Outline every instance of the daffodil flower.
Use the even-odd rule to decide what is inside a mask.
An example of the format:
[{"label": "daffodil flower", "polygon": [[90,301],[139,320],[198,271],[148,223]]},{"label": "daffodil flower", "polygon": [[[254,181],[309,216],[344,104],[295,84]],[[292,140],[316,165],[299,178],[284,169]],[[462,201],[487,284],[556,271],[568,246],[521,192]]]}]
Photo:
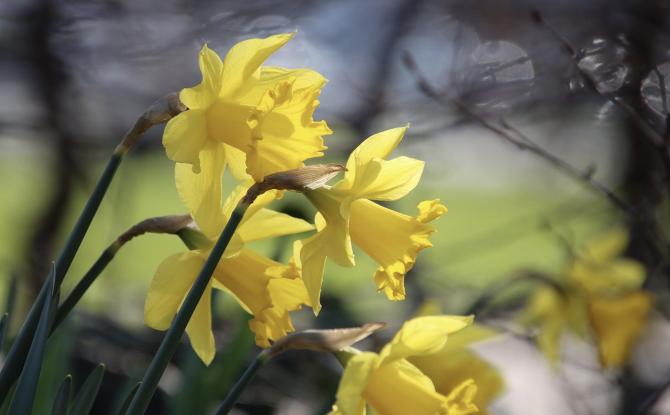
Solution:
[{"label": "daffodil flower", "polygon": [[[285,266],[243,247],[246,243],[277,236],[313,230],[313,224],[262,207],[278,196],[272,190],[258,198],[247,210],[221,260],[186,329],[193,348],[202,361],[209,365],[215,354],[214,339],[211,328],[211,289],[220,289],[230,293],[246,311],[254,316],[249,324],[256,337],[256,343],[262,347],[268,347],[271,340],[277,339],[294,330],[288,313],[310,304],[306,290],[299,274],[290,266]],[[201,203],[199,180],[202,176],[195,174],[189,169],[177,168],[178,191],[204,234],[201,239],[207,242],[190,251],[171,255],[160,264],[151,283],[145,304],[145,321],[148,326],[160,330],[166,330],[205,262],[212,245],[235,207],[248,188],[248,184],[239,186],[232,192],[223,205],[219,202],[217,210],[213,204],[205,209]]]},{"label": "daffodil flower", "polygon": [[261,66],[266,59],[290,40],[295,34],[280,34],[261,39],[249,39],[238,43],[231,48],[223,61],[217,54],[205,45],[200,52],[198,60],[203,81],[195,87],[183,89],[179,95],[181,102],[189,108],[169,121],[164,132],[163,143],[169,158],[179,163],[186,163],[196,173],[203,172],[207,177],[200,180],[216,193],[221,180],[211,172],[221,171],[226,162],[240,163],[240,156],[230,154],[234,148],[242,152],[242,164],[246,163],[246,172],[258,183],[268,174],[299,167],[305,159],[322,156],[324,148],[322,136],[332,133],[324,121],[313,121],[312,116],[319,102],[317,98],[326,79],[314,70]]},{"label": "daffodil flower", "polygon": [[299,249],[303,275],[315,312],[320,310],[319,299],[326,257],[330,258],[343,267],[355,265],[352,242],[357,245],[380,265],[375,277],[378,289],[384,292],[390,300],[402,300],[405,296],[403,277],[412,267],[419,252],[430,245],[429,236],[435,229],[428,223],[445,213],[447,208],[436,200],[420,202],[418,215],[414,217],[396,212],[372,201],[392,201],[403,197],[416,186],[422,174],[424,162],[408,157],[387,158],[400,142],[407,128],[403,127],[383,131],[368,138],[355,149],[348,159],[344,178],[333,186],[304,192],[306,196],[319,211],[316,218],[317,233],[304,241]]},{"label": "daffodil flower", "polygon": [[539,327],[538,344],[553,363],[559,359],[561,336],[566,328],[583,338],[594,337],[603,367],[620,367],[625,364],[636,341],[642,332],[653,304],[653,296],[641,288],[645,275],[645,269],[639,262],[619,256],[628,244],[628,235],[624,229],[616,229],[591,242],[578,252],[575,258],[563,271],[562,293],[557,292],[554,288],[544,287],[537,291],[520,317],[522,324]]},{"label": "daffodil flower", "polygon": [[380,415],[410,414],[423,415],[443,414],[454,415],[466,415],[479,412],[473,401],[477,391],[477,387],[472,379],[465,380],[445,394],[437,391],[431,379],[409,360],[415,357],[433,354],[445,346],[448,337],[472,323],[472,317],[448,316],[430,316],[417,318],[407,321],[380,353],[365,352],[353,354],[347,362],[339,386],[334,407],[330,415],[356,415],[365,414],[366,401]]},{"label": "daffodil flower", "polygon": [[498,334],[494,331],[476,323],[455,333],[451,334],[445,346],[435,353],[424,355],[413,356],[406,359],[432,380],[437,392],[446,395],[471,378],[477,386],[477,392],[472,401],[479,410],[479,414],[486,415],[492,402],[500,396],[504,389],[504,380],[498,371],[490,364],[476,354],[469,346],[475,343],[490,339]]}]

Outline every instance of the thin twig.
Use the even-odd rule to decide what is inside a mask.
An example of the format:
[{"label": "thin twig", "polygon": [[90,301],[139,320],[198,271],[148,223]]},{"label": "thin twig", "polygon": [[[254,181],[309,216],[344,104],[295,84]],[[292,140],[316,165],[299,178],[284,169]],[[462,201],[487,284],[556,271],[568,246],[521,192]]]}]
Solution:
[{"label": "thin twig", "polygon": [[[596,82],[589,72],[580,67],[579,62],[583,54],[577,51],[564,36],[563,36],[546,21],[538,11],[534,11],[532,15],[533,21],[545,29],[560,43],[563,48],[569,55],[574,66],[581,76],[587,86],[597,94],[601,96],[626,113],[634,123],[650,145],[659,150],[663,162],[669,175],[670,173],[670,147],[662,135],[652,127],[638,111],[619,96],[611,93],[602,92],[598,87]],[[663,90],[666,88],[663,82]],[[663,80],[661,76],[658,80]]]},{"label": "thin twig", "polygon": [[413,76],[420,91],[430,98],[447,107],[455,107],[483,127],[495,133],[502,138],[516,146],[520,149],[528,151],[545,160],[558,169],[581,182],[596,193],[606,198],[617,208],[629,214],[633,211],[630,206],[604,185],[593,178],[591,171],[582,172],[564,160],[552,154],[540,147],[525,135],[505,122],[500,126],[492,123],[474,111],[456,98],[443,94],[438,93],[420,72],[414,59],[409,52],[405,51],[402,57],[405,65]]}]

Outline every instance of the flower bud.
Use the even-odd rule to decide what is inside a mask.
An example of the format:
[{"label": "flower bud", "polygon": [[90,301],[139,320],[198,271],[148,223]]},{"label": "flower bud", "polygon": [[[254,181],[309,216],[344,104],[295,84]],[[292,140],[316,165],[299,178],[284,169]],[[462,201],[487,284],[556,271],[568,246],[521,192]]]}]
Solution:
[{"label": "flower bud", "polygon": [[259,195],[269,190],[290,190],[300,192],[317,189],[324,186],[327,182],[336,176],[340,171],[346,171],[345,167],[339,164],[329,163],[308,166],[276,173],[265,176],[262,182],[256,183],[251,186],[243,200],[243,203],[251,204]]},{"label": "flower bud", "polygon": [[148,233],[176,234],[181,230],[188,227],[193,221],[190,215],[173,215],[149,218],[142,221],[131,227],[117,238],[115,244],[117,248],[134,238],[143,234]]},{"label": "flower bud", "polygon": [[271,346],[266,352],[269,357],[273,357],[288,350],[310,350],[326,352],[336,352],[340,351],[372,334],[372,333],[385,327],[387,323],[368,323],[360,327],[320,330],[306,330],[293,333],[280,339]]}]

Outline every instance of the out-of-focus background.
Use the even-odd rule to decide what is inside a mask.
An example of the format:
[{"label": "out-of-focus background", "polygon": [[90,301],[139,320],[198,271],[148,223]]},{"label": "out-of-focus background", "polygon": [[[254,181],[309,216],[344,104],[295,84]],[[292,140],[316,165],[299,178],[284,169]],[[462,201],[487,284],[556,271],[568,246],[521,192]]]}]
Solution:
[{"label": "out-of-focus background", "polygon": [[[204,43],[223,55],[232,44],[247,38],[297,30],[295,38],[267,62],[272,65],[315,68],[329,79],[315,117],[327,120],[335,134],[326,138],[328,161],[342,162],[361,140],[379,129],[412,124],[397,153],[427,161],[423,181],[409,196],[391,206],[412,215],[421,200],[440,198],[450,211],[435,223],[434,247],[423,251],[407,280],[408,299],[392,303],[377,291],[372,279],[376,264],[361,253],[353,270],[327,265],[322,313],[316,320],[307,309],[294,317],[297,328],[347,326],[369,321],[388,321],[391,334],[403,320],[430,306],[449,313],[465,313],[487,288],[529,270],[549,275],[560,273],[570,250],[618,224],[630,229],[631,241],[626,254],[642,262],[653,275],[651,288],[667,293],[668,269],[646,246],[642,236],[652,223],[662,235],[670,228],[669,181],[662,154],[668,142],[654,143],[648,128],[665,140],[668,109],[665,91],[670,85],[669,4],[663,1],[420,0],[246,1],[19,1],[7,0],[0,7],[0,288],[26,310],[114,146],[146,106],[164,94],[200,82],[196,54]],[[65,370],[73,373],[77,385],[97,362],[106,362],[108,370],[94,413],[109,414],[138,379],[162,335],[143,326],[143,301],[155,269],[163,257],[183,249],[178,238],[149,234],[127,244],[87,294],[73,319],[52,339],[35,413],[45,413]],[[531,344],[511,334],[482,346],[481,352],[500,369],[508,385],[490,412],[501,414],[611,414],[618,407],[629,415],[651,397],[655,413],[664,413],[661,387],[670,377],[670,360],[657,352],[670,333],[662,313],[657,311],[642,340],[647,348],[619,380],[637,379],[628,390],[611,382],[613,374],[588,367],[593,350],[572,350],[579,363],[555,371]],[[150,132],[125,161],[66,279],[65,290],[83,274],[106,246],[128,227],[148,217],[185,212],[173,185],[173,163],[165,157],[158,128]],[[224,393],[255,352],[245,313],[223,295],[217,299],[215,330],[219,354],[207,370],[185,344],[164,378],[150,413],[204,415],[217,403],[210,391]],[[312,414],[328,410],[341,372],[335,360],[315,353],[288,353],[262,371],[237,408],[238,413]],[[307,217],[312,212],[299,195],[290,195],[278,205],[288,213]],[[290,240],[255,245],[259,251],[288,259]],[[631,210],[618,209],[607,194],[611,189]],[[375,349],[389,333],[363,345]],[[16,329],[20,313],[10,323]]]}]

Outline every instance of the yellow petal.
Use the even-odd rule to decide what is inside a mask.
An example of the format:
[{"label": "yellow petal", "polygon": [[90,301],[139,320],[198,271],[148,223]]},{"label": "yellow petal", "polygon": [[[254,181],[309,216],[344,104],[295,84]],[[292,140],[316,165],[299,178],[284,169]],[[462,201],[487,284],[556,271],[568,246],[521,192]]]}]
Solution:
[{"label": "yellow petal", "polygon": [[247,243],[258,240],[267,239],[279,236],[304,232],[315,229],[313,225],[301,219],[296,218],[289,215],[264,208],[259,210],[239,227],[237,231],[243,243]]},{"label": "yellow petal", "polygon": [[251,144],[251,130],[247,123],[248,118],[252,115],[254,109],[254,105],[246,105],[238,101],[217,99],[206,111],[206,119],[207,133],[210,140],[230,145],[244,152],[246,152]]},{"label": "yellow petal", "polygon": [[296,69],[289,69],[281,67],[269,66],[262,66],[260,69],[260,74],[259,78],[246,84],[246,88],[238,94],[245,103],[256,105],[265,95],[267,91],[279,83],[289,81],[293,83],[293,87],[296,91],[318,87],[322,87],[327,81],[321,74],[313,70],[304,68]]},{"label": "yellow petal", "polygon": [[347,363],[341,378],[336,396],[335,413],[346,415],[359,415],[365,413],[365,404],[363,398],[363,393],[367,386],[369,379],[376,367],[378,361],[378,357],[375,353],[364,352],[351,357]]},{"label": "yellow petal", "polygon": [[212,287],[210,282],[203,294],[186,328],[186,332],[193,348],[199,358],[207,365],[211,363],[216,353],[214,337],[212,331],[211,301]]},{"label": "yellow petal", "polygon": [[353,151],[348,160],[346,166],[347,170],[340,186],[342,189],[351,189],[357,176],[363,176],[365,168],[373,159],[386,159],[401,141],[408,127],[408,126],[386,130],[378,133],[371,136],[365,140]]},{"label": "yellow petal", "polygon": [[358,199],[351,204],[350,213],[351,217],[350,228],[352,241],[377,262],[381,265],[375,275],[375,279],[378,289],[386,294],[387,298],[394,300],[400,300],[405,299],[404,276],[413,266],[420,251],[432,245],[428,237],[436,230],[427,221],[435,219],[447,210],[438,200],[420,202],[419,207],[419,214],[416,218],[396,212],[392,210],[365,199]]},{"label": "yellow petal", "polygon": [[278,273],[273,271],[284,266],[277,262],[247,249],[242,249],[236,257],[223,259],[216,269],[214,276],[214,288],[224,289],[236,298],[246,311],[254,315],[254,319],[249,322],[250,327],[256,336],[256,342],[259,347],[269,347],[271,340],[277,340],[294,330],[289,313],[298,310],[304,305],[309,305],[307,293],[304,285],[297,275],[289,273]]},{"label": "yellow petal", "polygon": [[302,269],[303,280],[315,315],[319,313],[321,308],[320,299],[320,295],[323,279],[326,257],[326,251],[324,237],[324,233],[320,232],[315,235],[303,241],[298,241],[296,254]]},{"label": "yellow petal", "polygon": [[552,288],[540,288],[534,293],[526,307],[519,316],[520,323],[526,326],[537,328],[539,332],[537,338],[538,346],[551,362],[556,363],[560,356],[560,342],[562,333],[566,326],[568,315],[568,308],[561,295]]},{"label": "yellow petal", "polygon": [[446,397],[436,392],[430,380],[415,367],[405,360],[398,360],[387,364],[383,364],[371,373],[367,380],[367,385],[363,393],[365,400],[380,414],[389,415],[414,414],[419,415],[452,414],[448,411]]},{"label": "yellow petal", "polygon": [[269,281],[266,289],[270,298],[272,306],[262,311],[256,318],[249,322],[251,329],[256,335],[256,343],[261,347],[270,347],[270,340],[275,341],[285,336],[289,333],[295,330],[290,317],[290,312],[300,310],[302,306],[310,304],[307,292],[303,281],[299,278],[295,278],[292,267],[283,267],[290,271],[279,276],[272,275],[271,268],[266,270],[266,275],[274,276]]},{"label": "yellow petal", "polygon": [[[159,330],[167,330],[196,278],[204,265],[205,259],[201,251],[190,251],[184,253],[176,254],[168,257],[160,264],[152,281],[145,302],[144,320],[148,326]],[[201,298],[187,326],[186,330],[194,350],[203,362],[208,366],[215,354],[214,338],[211,329],[211,283]]]},{"label": "yellow petal", "polygon": [[495,332],[482,326],[474,324],[450,336],[446,345],[438,352],[428,355],[411,357],[407,359],[432,380],[437,391],[444,395],[448,395],[458,388],[463,382],[473,379],[477,387],[477,392],[472,402],[480,409],[480,413],[486,414],[489,406],[502,392],[504,388],[504,382],[499,372],[491,365],[479,357],[466,347],[470,344],[491,337]]},{"label": "yellow petal", "polygon": [[175,167],[175,173],[176,187],[179,195],[190,213],[203,233],[212,239],[217,239],[227,219],[223,216],[222,205],[222,177],[225,165],[225,155],[224,148],[219,144],[210,142],[201,150],[201,169],[200,173],[194,173],[190,165],[183,163],[177,163]]},{"label": "yellow petal", "polygon": [[223,78],[224,80],[220,94],[221,97],[229,97],[244,87],[244,83],[250,79],[254,75],[258,76],[257,72],[259,68],[267,58],[284,45],[294,36],[294,32],[287,34],[280,34],[261,39],[255,38],[239,42],[231,48],[225,58],[223,65]]},{"label": "yellow petal", "polygon": [[[253,203],[247,208],[237,230],[228,245],[224,253],[225,258],[231,257],[237,255],[244,245],[244,241],[240,233],[240,229],[246,229],[251,232],[247,223],[251,219],[266,206],[273,201],[281,198],[282,194],[280,191],[272,190],[264,193],[255,199]],[[222,210],[225,223],[226,223],[253,182],[251,180],[237,186],[230,193],[224,202]]]},{"label": "yellow petal", "polygon": [[252,178],[246,173],[246,156],[244,152],[232,146],[223,143],[225,149],[227,166],[232,175],[237,181],[242,182],[246,182]]},{"label": "yellow petal", "polygon": [[584,257],[592,261],[600,262],[604,262],[614,258],[621,254],[628,244],[629,237],[627,231],[623,228],[617,228],[595,238],[595,239],[588,243],[580,253],[580,256]]},{"label": "yellow petal", "polygon": [[254,315],[271,306],[271,300],[266,288],[271,277],[265,274],[268,267],[276,267],[278,263],[248,249],[242,249],[237,256],[223,259],[219,262],[214,274],[214,287],[228,290],[246,310]]},{"label": "yellow petal", "polygon": [[168,157],[175,162],[186,163],[190,164],[195,172],[200,172],[200,153],[208,140],[207,119],[205,114],[202,110],[196,109],[192,109],[181,113],[169,120],[166,125],[163,137],[163,143]]},{"label": "yellow petal", "polygon": [[192,88],[185,88],[180,93],[180,101],[190,109],[205,109],[211,105],[217,97],[221,87],[223,65],[219,56],[204,44],[199,54],[199,65],[203,80],[200,84]]},{"label": "yellow petal", "polygon": [[645,291],[638,291],[623,296],[610,298],[605,297],[595,298],[589,303],[589,313],[591,322],[596,333],[601,362],[606,367],[621,367],[628,359],[635,344],[647,323],[649,313],[653,304],[653,296]]},{"label": "yellow petal", "polygon": [[[421,177],[425,162],[407,157],[399,157],[391,160],[376,159],[371,161],[364,166],[357,168],[356,176],[352,187],[349,192],[361,198],[376,200],[390,201],[400,199],[416,187]],[[334,190],[340,190],[337,185]]]},{"label": "yellow petal", "polygon": [[478,391],[478,386],[473,379],[468,379],[463,382],[450,393],[447,398],[447,406],[449,415],[465,415],[481,413],[478,408],[473,402]]},{"label": "yellow petal", "polygon": [[276,340],[285,336],[289,333],[295,331],[293,324],[287,311],[276,308],[270,307],[255,315],[254,319],[249,321],[249,326],[251,330],[255,335],[255,341],[257,346],[263,348],[267,348],[271,346],[270,340]]},{"label": "yellow petal", "polygon": [[405,322],[402,327],[396,334],[391,342],[386,345],[382,350],[380,354],[380,358],[383,364],[387,364],[388,362],[412,356],[435,353],[443,347],[447,341],[447,336],[460,330],[473,323],[473,316],[427,316],[412,319]]},{"label": "yellow petal", "polygon": [[615,294],[637,289],[641,286],[644,281],[646,274],[644,266],[640,263],[634,260],[628,259],[615,259],[605,262],[594,262],[587,259],[578,258],[566,269],[565,273],[569,282],[576,284],[587,293],[595,295],[606,294]]},{"label": "yellow petal", "polygon": [[247,151],[247,172],[259,183],[265,176],[274,173],[301,167],[306,159],[322,156],[325,149],[322,136],[332,133],[324,121],[313,121],[313,114],[319,103],[318,97],[325,81],[322,77],[317,83],[307,88],[298,89],[294,79],[279,82],[267,90],[249,117],[248,124],[251,130],[251,144]]},{"label": "yellow petal", "polygon": [[419,214],[416,219],[420,222],[425,223],[430,222],[448,212],[447,207],[440,203],[439,199],[434,199],[432,200],[426,200],[419,203],[418,206]]},{"label": "yellow petal", "polygon": [[172,255],[161,261],[151,282],[145,302],[144,311],[145,324],[157,330],[166,330],[170,325],[184,298],[204,264],[204,259],[199,251],[191,251]]},{"label": "yellow petal", "polygon": [[349,221],[349,206],[351,203],[351,199],[340,199],[333,193],[326,189],[318,189],[313,191],[305,192],[305,195],[318,210],[326,224],[319,232],[320,236],[319,245],[325,255],[343,267],[350,267],[355,265],[353,250],[349,230],[350,226]]}]

